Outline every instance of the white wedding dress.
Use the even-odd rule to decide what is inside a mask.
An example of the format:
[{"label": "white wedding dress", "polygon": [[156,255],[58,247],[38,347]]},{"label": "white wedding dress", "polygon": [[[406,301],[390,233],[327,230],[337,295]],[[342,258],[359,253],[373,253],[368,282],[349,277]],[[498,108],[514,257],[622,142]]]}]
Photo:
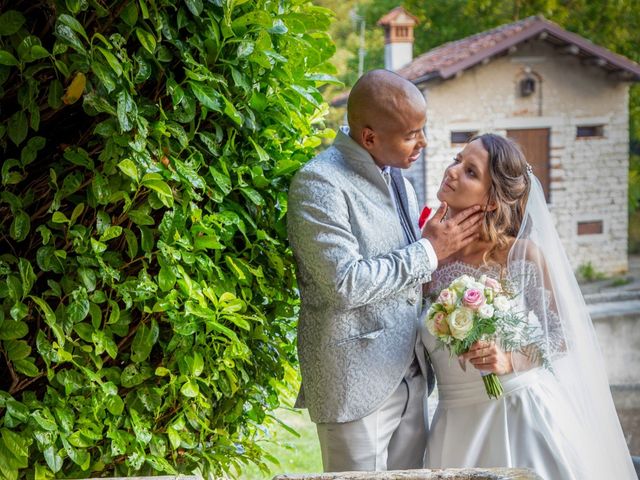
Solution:
[{"label": "white wedding dress", "polygon": [[[427,468],[482,467],[529,467],[546,480],[564,480],[589,478],[580,459],[581,435],[586,434],[563,397],[563,390],[552,373],[541,367],[499,377],[505,394],[496,400],[488,398],[480,372],[468,362],[465,371],[454,357],[424,327],[422,334],[437,380],[439,400],[430,428],[427,452]],[[500,268],[476,267],[459,262],[454,262],[440,268],[434,273],[429,292],[436,295],[456,278],[464,274],[477,278],[483,274],[500,279]],[[530,277],[523,284],[534,292],[539,289],[534,265],[522,266]]]},{"label": "white wedding dress", "polygon": [[[529,172],[531,186],[522,223],[508,254],[507,269],[473,266],[459,262],[443,265],[433,274],[428,297],[435,296],[463,273],[478,278],[483,274],[508,280],[512,291],[519,293],[517,303],[529,327],[527,345],[511,355],[514,373],[499,377],[505,394],[497,399],[488,399],[479,370],[468,363],[464,371],[457,360],[423,327],[422,337],[433,365],[438,385],[439,399],[430,430],[426,456],[428,468],[478,467],[529,467],[546,480],[638,480],[610,392],[605,363],[589,313],[548,209],[543,189],[536,177]],[[539,367],[541,358],[549,368]]]}]

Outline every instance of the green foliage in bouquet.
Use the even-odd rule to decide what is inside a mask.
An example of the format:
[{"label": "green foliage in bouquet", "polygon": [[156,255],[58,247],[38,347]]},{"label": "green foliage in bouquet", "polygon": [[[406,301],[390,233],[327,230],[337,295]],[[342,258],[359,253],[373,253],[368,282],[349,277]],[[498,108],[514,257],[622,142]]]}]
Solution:
[{"label": "green foliage in bouquet", "polygon": [[264,465],[265,455],[256,442],[283,386],[294,377],[293,331],[297,300],[292,259],[285,237],[286,190],[291,176],[326,135],[321,122],[324,109],[318,87],[332,80],[328,59],[335,50],[326,32],[331,15],[305,0],[0,0],[0,181],[0,478],[65,478],[197,471],[205,475],[234,474],[245,461]]}]

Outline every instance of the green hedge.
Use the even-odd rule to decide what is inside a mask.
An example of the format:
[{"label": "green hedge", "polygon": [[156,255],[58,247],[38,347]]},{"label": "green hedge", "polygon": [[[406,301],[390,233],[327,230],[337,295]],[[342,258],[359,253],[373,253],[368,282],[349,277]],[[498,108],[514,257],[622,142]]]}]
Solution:
[{"label": "green hedge", "polygon": [[266,456],[255,441],[265,435],[262,424],[295,374],[294,329],[297,300],[292,258],[287,246],[284,221],[289,178],[327,134],[321,122],[325,108],[317,87],[333,81],[328,60],[335,48],[327,34],[330,13],[303,0],[13,0],[0,16],[0,146],[2,154],[0,213],[0,477],[9,479],[124,475],[197,471],[207,476],[236,472],[245,461],[263,464]]}]

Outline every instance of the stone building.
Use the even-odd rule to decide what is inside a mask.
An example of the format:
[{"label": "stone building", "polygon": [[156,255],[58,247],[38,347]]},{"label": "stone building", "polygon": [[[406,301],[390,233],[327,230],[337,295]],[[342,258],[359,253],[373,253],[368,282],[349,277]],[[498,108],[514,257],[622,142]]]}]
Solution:
[{"label": "stone building", "polygon": [[[544,187],[551,212],[574,269],[590,264],[598,271],[609,274],[626,271],[628,228],[627,195],[629,150],[628,95],[630,83],[640,80],[640,65],[595,44],[541,17],[532,17],[438,47],[413,59],[406,56],[407,46],[393,48],[392,43],[412,39],[413,18],[398,6],[378,22],[385,30],[388,56],[400,51],[402,62],[387,58],[385,63],[416,84],[425,94],[428,110],[426,130],[428,144],[422,159],[404,174],[412,181],[420,200],[431,206],[437,205],[436,193],[445,168],[469,137],[479,133],[492,132],[506,135],[518,141]],[[332,102],[338,105],[346,100],[346,95]]]}]

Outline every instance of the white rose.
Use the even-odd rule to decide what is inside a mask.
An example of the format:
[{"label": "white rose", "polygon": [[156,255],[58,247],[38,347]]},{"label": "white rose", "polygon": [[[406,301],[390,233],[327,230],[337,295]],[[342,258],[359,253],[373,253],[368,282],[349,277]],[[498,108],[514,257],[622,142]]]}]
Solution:
[{"label": "white rose", "polygon": [[494,308],[492,305],[486,304],[479,308],[478,313],[480,317],[480,318],[487,319],[492,317],[494,313]]},{"label": "white rose", "polygon": [[452,289],[461,294],[467,289],[472,287],[472,285],[476,283],[472,276],[466,275],[462,275],[454,280],[451,284],[449,288]]},{"label": "white rose", "polygon": [[494,300],[493,305],[497,310],[504,312],[508,311],[510,308],[510,303],[507,297],[506,297],[502,295],[498,295],[500,296],[496,296]]},{"label": "white rose", "polygon": [[468,333],[473,328],[473,323],[474,311],[464,307],[462,307],[452,312],[449,317],[449,325],[452,336],[459,340],[464,340]]}]

